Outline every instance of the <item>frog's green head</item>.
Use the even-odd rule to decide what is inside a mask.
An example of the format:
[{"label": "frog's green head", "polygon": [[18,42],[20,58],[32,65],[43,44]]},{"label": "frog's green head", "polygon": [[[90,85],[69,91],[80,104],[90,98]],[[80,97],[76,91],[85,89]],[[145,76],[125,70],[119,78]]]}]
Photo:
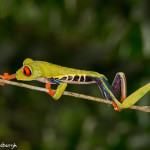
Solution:
[{"label": "frog's green head", "polygon": [[24,80],[29,81],[34,80],[42,76],[42,71],[38,61],[33,61],[32,59],[28,58],[24,60],[23,65],[16,73],[16,76],[17,80]]}]

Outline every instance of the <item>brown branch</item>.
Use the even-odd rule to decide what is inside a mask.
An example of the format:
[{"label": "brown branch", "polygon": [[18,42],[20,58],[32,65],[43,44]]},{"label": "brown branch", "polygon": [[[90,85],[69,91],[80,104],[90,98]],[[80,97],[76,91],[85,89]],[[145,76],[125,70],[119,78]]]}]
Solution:
[{"label": "brown branch", "polygon": [[[98,102],[107,103],[105,104],[110,104],[113,103],[109,100],[105,100],[103,99],[90,96],[77,93],[75,93],[66,91],[62,94],[65,95],[75,97],[89,100]],[[44,92],[49,92],[49,90],[45,88],[34,86],[32,86],[27,84],[11,81],[9,81],[1,79],[0,78],[0,82],[7,84],[15,85],[16,86],[28,88],[34,90],[36,90]],[[146,112],[150,112],[150,106],[137,106],[133,105],[135,106],[131,106],[130,109],[134,109]]]}]

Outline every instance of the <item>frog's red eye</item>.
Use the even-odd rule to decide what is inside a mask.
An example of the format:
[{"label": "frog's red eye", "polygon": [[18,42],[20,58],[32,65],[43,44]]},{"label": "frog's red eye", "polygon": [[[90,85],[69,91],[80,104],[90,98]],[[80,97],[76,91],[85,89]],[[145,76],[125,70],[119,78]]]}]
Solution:
[{"label": "frog's red eye", "polygon": [[23,74],[26,76],[30,76],[31,74],[31,69],[30,71],[29,67],[25,66],[23,69]]}]

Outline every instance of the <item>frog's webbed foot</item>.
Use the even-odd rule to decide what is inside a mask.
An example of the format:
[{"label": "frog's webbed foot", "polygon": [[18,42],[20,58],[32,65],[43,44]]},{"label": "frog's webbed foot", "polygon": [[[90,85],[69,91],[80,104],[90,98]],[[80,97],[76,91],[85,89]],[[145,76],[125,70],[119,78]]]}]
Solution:
[{"label": "frog's webbed foot", "polygon": [[51,88],[51,84],[46,83],[48,84],[44,85],[46,86],[46,88],[50,91],[45,93],[47,93],[53,97],[55,93]]},{"label": "frog's webbed foot", "polygon": [[121,109],[115,104],[116,103],[112,101],[112,104],[114,108],[114,110],[119,111],[123,110]]},{"label": "frog's webbed foot", "polygon": [[[1,78],[5,80],[10,80],[16,78],[16,74],[9,75],[8,73],[4,73],[4,75],[0,75],[0,79]],[[5,85],[5,83],[0,83],[0,85]]]}]

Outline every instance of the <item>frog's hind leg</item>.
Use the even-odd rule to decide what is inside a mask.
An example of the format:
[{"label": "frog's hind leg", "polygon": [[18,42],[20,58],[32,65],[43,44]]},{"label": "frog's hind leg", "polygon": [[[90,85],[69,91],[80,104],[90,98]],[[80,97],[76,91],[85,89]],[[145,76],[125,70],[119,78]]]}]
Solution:
[{"label": "frog's hind leg", "polygon": [[127,87],[126,78],[124,74],[125,73],[120,72],[118,73],[117,73],[112,84],[112,88],[113,90],[117,95],[118,96],[119,96],[120,88],[121,90],[121,98],[120,100],[121,104],[124,100],[125,98],[126,100],[127,94]]},{"label": "frog's hind leg", "polygon": [[[112,100],[112,105],[113,105],[115,110],[122,110],[117,106],[115,101],[119,101],[117,102],[122,103],[124,99],[126,99],[127,94],[126,89],[126,79],[124,73],[119,72],[121,73],[117,73],[114,80],[112,84],[112,85],[111,87],[109,83],[108,83],[106,78],[104,77],[98,78],[94,78],[94,79],[97,83],[101,91],[103,96],[104,96],[104,98],[108,100]],[[121,87],[121,100],[119,100],[119,93]]]},{"label": "frog's hind leg", "polygon": [[[113,90],[117,95],[119,97],[120,88],[121,90],[121,99],[119,100],[121,103],[126,99],[127,95],[127,87],[126,78],[124,74],[125,73],[120,72],[118,73],[117,73],[112,84],[112,88]],[[113,105],[115,110],[119,110],[119,109],[115,102],[112,102],[112,106]]]},{"label": "frog's hind leg", "polygon": [[[94,77],[93,80],[95,80],[99,87],[101,91],[103,96],[104,96],[105,99],[110,100],[115,103],[115,101],[116,101],[120,102],[117,95],[117,90],[119,89],[116,89],[116,94],[115,92],[108,82],[107,83],[107,79],[104,77],[99,77],[101,78],[97,77]],[[116,106],[115,106],[115,110],[121,110]]]},{"label": "frog's hind leg", "polygon": [[[150,91],[150,83],[147,84],[136,91],[130,95],[126,98],[126,82],[125,77],[123,73],[118,73],[115,78],[114,83],[113,81],[112,88],[107,81],[108,80],[104,77],[96,78],[94,78],[98,85],[101,90],[102,91],[103,91],[105,95],[108,99],[113,101],[114,107],[115,110],[119,110],[131,107],[133,105],[141,98],[147,93]],[[119,91],[119,87],[121,87],[122,98],[123,102],[120,102],[117,95],[118,95]]]}]

